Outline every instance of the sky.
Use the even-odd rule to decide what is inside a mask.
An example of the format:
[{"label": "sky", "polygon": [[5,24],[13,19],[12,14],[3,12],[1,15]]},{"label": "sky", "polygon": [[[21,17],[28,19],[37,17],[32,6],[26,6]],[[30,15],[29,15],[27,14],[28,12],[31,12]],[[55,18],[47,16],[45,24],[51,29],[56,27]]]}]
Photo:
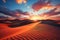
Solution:
[{"label": "sky", "polygon": [[[41,14],[41,15],[48,15],[48,16],[51,16],[51,15],[57,15],[57,14],[60,14],[60,13],[56,13],[54,12],[55,10],[54,10],[55,8],[54,7],[59,6],[60,7],[60,0],[0,0],[0,8],[1,8],[0,11],[1,11],[5,13],[0,15],[0,16],[3,15],[3,16],[8,16],[9,15],[9,18],[11,15],[17,16],[14,14],[17,13],[16,10],[20,11],[21,14],[23,14],[25,12],[33,13],[34,15],[37,15],[38,14],[38,15]],[[50,7],[47,7],[48,4],[50,4]],[[53,13],[52,10],[54,10]],[[10,12],[10,11],[13,11],[13,12]],[[45,8],[47,7],[48,9]],[[54,6],[53,8],[52,6]],[[55,9],[58,10],[59,8],[58,9]],[[2,8],[1,7],[2,7]],[[60,10],[59,11],[60,11]],[[6,15],[7,14],[7,15]]]},{"label": "sky", "polygon": [[[28,0],[26,1],[28,2],[19,4],[14,0],[4,0],[6,1],[0,0],[0,6],[4,6],[11,10],[15,10],[18,9],[24,11],[24,12],[29,10],[28,6],[29,7],[30,7],[35,3],[39,1],[40,0]],[[60,3],[60,0],[51,0],[51,2],[54,6],[55,5]]]},{"label": "sky", "polygon": [[36,2],[38,1],[36,0],[27,0],[27,1],[26,5],[25,3],[19,4],[14,0],[6,0],[6,3],[5,3],[1,0],[0,1],[0,5],[3,6],[7,7],[8,9],[13,10],[19,9],[20,10],[25,11],[30,10],[26,7],[30,6],[30,7]]}]

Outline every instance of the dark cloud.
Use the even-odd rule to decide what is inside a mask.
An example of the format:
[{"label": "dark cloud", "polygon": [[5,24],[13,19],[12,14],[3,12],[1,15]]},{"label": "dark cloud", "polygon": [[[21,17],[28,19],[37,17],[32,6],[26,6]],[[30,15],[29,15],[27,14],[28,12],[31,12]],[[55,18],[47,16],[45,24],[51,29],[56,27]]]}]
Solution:
[{"label": "dark cloud", "polygon": [[12,15],[10,12],[12,11],[6,8],[7,7],[0,6],[0,13],[2,13],[8,15]]},{"label": "dark cloud", "polygon": [[4,20],[8,18],[7,17],[1,16],[0,15],[0,20]]},{"label": "dark cloud", "polygon": [[17,9],[18,10],[10,10],[5,7],[1,6],[0,9],[0,13],[6,14],[7,15],[14,16],[16,14],[23,14],[23,12],[22,11]]},{"label": "dark cloud", "polygon": [[58,9],[56,8],[47,13],[48,16],[51,16],[60,14],[60,11],[56,12],[54,12]]},{"label": "dark cloud", "polygon": [[[59,14],[60,16],[60,11],[57,11],[56,13],[57,8],[54,9],[46,13],[41,14],[40,16],[44,17],[45,15],[46,17],[47,18],[51,18],[49,17],[57,18],[58,17]],[[55,16],[56,14],[57,16]],[[59,18],[60,18],[60,17],[59,16]]]},{"label": "dark cloud", "polygon": [[4,17],[13,19],[14,17],[18,18],[22,15],[28,15],[26,13],[28,12],[22,12],[22,11],[17,9],[15,10],[10,10],[5,7],[2,7],[1,5],[0,10],[0,18],[2,15],[2,18],[6,19]]},{"label": "dark cloud", "polygon": [[58,17],[51,17],[48,19],[59,20],[60,20],[60,16],[56,16]]}]

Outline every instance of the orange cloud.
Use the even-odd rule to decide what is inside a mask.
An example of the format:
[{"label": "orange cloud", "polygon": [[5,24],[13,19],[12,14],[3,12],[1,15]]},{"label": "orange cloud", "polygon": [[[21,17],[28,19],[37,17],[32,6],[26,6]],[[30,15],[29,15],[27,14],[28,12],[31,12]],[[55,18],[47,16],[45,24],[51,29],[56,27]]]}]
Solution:
[{"label": "orange cloud", "polygon": [[16,0],[16,1],[18,4],[25,3],[28,1],[26,0]]},{"label": "orange cloud", "polygon": [[42,0],[39,0],[39,1],[32,5],[32,8],[37,11],[43,7],[49,5],[47,4],[51,5],[50,4],[47,0],[46,2]]}]

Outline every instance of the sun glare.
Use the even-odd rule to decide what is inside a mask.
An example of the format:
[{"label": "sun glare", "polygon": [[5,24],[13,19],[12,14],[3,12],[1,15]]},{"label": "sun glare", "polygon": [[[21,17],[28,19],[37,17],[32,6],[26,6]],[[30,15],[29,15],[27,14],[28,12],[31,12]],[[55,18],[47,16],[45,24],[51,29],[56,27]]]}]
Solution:
[{"label": "sun glare", "polygon": [[32,15],[34,16],[30,17],[30,20],[34,20],[35,21],[39,20],[43,20],[44,18],[37,15]]}]

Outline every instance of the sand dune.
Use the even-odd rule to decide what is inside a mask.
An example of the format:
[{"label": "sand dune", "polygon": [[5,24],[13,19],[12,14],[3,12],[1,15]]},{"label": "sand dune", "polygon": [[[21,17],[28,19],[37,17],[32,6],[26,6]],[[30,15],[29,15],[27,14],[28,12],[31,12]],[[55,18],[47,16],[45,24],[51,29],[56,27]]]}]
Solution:
[{"label": "sand dune", "polygon": [[[42,24],[38,22],[34,23],[32,23],[21,27],[13,28],[9,28],[7,27],[3,29],[0,29],[0,30],[5,30],[3,32],[1,31],[0,36],[1,40],[23,40],[21,39],[26,40],[60,40],[60,28],[58,27],[53,26],[46,24]],[[0,28],[2,28],[1,26]],[[1,25],[1,24],[0,23],[0,25]],[[6,30],[6,28],[7,28],[7,29]],[[4,33],[5,32],[7,33]]]}]

